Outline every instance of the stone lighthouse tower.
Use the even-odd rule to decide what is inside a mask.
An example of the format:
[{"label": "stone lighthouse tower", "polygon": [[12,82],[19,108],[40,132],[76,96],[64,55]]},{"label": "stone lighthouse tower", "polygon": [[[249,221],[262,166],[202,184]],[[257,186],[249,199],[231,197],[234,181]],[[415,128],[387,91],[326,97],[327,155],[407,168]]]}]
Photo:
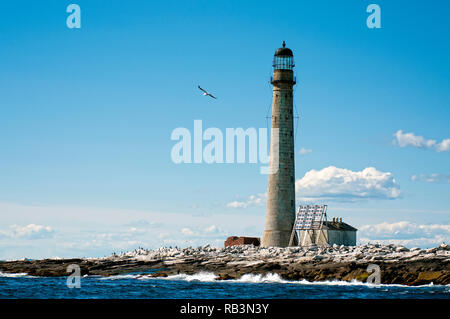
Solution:
[{"label": "stone lighthouse tower", "polygon": [[273,87],[273,93],[271,127],[271,132],[268,185],[265,229],[261,245],[266,247],[271,246],[285,247],[289,245],[290,238],[295,218],[295,177],[294,154],[293,109],[293,87],[296,83],[293,72],[294,64],[293,54],[291,50],[285,46],[285,42],[283,42],[282,48],[277,49],[274,56],[273,65],[273,76],[271,80]]}]

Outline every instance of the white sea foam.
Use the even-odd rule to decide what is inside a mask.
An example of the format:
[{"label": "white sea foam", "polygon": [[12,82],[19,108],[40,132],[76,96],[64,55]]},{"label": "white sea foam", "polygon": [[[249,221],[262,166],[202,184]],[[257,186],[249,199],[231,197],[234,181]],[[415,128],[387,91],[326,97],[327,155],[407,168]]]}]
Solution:
[{"label": "white sea foam", "polygon": [[103,277],[97,278],[100,280],[112,280],[129,279],[136,279],[140,276],[138,275],[126,274],[124,275],[117,275],[105,277]]},{"label": "white sea foam", "polygon": [[216,281],[216,277],[217,277],[214,273],[208,272],[201,272],[191,275],[183,274],[179,274],[166,277],[161,277],[161,279],[176,280],[184,280],[189,282],[193,281],[206,282],[211,282]]},{"label": "white sea foam", "polygon": [[229,280],[232,281],[238,282],[253,283],[291,283],[290,281],[282,279],[278,274],[274,273],[269,273],[265,275],[264,276],[260,274],[246,274],[241,277],[241,278],[234,280]]},{"label": "white sea foam", "polygon": [[166,277],[158,277],[144,276],[138,279],[152,279],[175,280],[182,280],[190,282],[192,281],[207,282],[232,282],[255,283],[292,283],[291,281],[283,280],[278,274],[274,274],[270,273],[265,275],[255,274],[244,274],[241,278],[237,279],[223,280],[217,280],[218,276],[211,272],[200,272],[192,275],[184,274],[173,275]]},{"label": "white sea foam", "polygon": [[244,274],[241,278],[233,280],[226,280],[232,282],[259,283],[276,283],[291,284],[314,285],[322,285],[345,286],[353,286],[357,285],[372,286],[382,286],[380,285],[374,285],[357,281],[355,280],[350,282],[344,281],[322,281],[312,282],[305,280],[288,280],[281,278],[280,274],[273,273],[269,273],[264,275],[258,274]]},{"label": "white sea foam", "polygon": [[0,272],[0,277],[6,277],[10,278],[21,277],[31,277],[33,276],[28,276],[28,274],[26,273],[6,273]]},{"label": "white sea foam", "polygon": [[[337,280],[317,281],[313,282],[305,280],[286,280],[282,278],[276,273],[269,273],[263,276],[259,274],[244,274],[241,278],[234,280],[226,280],[232,282],[263,283],[278,283],[291,284],[314,285],[341,286],[363,286],[371,288],[402,287],[415,288],[426,287],[441,286],[439,285],[435,285],[432,283],[426,285],[412,286],[403,285],[397,284],[377,284],[367,283],[355,280],[349,281],[351,282]],[[446,286],[450,287],[450,285],[446,285]]]},{"label": "white sea foam", "polygon": [[[415,286],[411,286],[396,284],[376,284],[366,283],[355,280],[349,282],[336,280],[330,281],[319,281],[313,282],[305,280],[288,280],[281,278],[279,274],[273,273],[269,273],[264,275],[258,274],[245,274],[238,279],[222,280],[218,280],[216,274],[209,272],[201,272],[192,275],[184,274],[179,274],[166,277],[161,277],[141,276],[137,279],[152,279],[175,280],[184,280],[189,282],[193,281],[206,282],[229,282],[252,283],[258,284],[261,283],[275,283],[290,284],[313,285],[340,286],[361,286],[371,288],[407,287],[410,288],[432,287],[434,286],[438,287],[441,285],[435,285],[432,283],[425,285]],[[445,285],[446,287],[450,287],[450,285]]]}]

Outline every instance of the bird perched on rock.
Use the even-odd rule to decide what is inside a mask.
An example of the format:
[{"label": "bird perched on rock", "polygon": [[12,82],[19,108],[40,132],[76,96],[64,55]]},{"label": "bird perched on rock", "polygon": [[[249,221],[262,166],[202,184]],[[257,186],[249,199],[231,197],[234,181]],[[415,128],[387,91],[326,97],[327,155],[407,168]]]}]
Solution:
[{"label": "bird perched on rock", "polygon": [[202,91],[204,96],[209,96],[215,99],[217,99],[216,97],[209,93],[198,85],[198,88]]}]

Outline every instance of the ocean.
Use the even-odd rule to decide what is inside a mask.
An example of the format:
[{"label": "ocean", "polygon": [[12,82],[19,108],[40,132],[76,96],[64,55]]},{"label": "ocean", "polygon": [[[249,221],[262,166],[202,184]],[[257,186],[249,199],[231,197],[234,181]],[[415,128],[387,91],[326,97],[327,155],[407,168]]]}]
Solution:
[{"label": "ocean", "polygon": [[359,299],[450,299],[450,286],[431,285],[412,287],[400,285],[377,285],[354,282],[344,282],[340,281],[322,282],[290,281],[284,280],[274,273],[265,276],[248,274],[238,280],[216,281],[213,273],[201,273],[193,275],[176,275],[165,278],[153,278],[147,275],[130,274],[107,277],[87,276],[80,278],[80,288],[67,288],[67,277],[34,277],[23,274],[8,274],[0,273],[0,299],[22,299],[26,298],[41,299],[217,299],[249,298],[254,299]]}]

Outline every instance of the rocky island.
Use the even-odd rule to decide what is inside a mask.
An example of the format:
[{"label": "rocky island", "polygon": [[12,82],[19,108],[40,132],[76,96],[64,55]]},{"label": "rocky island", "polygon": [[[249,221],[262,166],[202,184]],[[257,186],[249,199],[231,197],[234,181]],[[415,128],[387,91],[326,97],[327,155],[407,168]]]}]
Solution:
[{"label": "rocky island", "polygon": [[238,279],[246,274],[277,274],[282,278],[288,280],[329,281],[355,281],[366,282],[370,274],[367,269],[371,263],[380,266],[381,284],[424,285],[429,284],[450,285],[450,248],[446,243],[431,249],[410,248],[393,245],[369,244],[360,246],[298,247],[279,248],[273,247],[264,248],[251,245],[243,245],[221,248],[206,246],[194,248],[160,248],[156,250],[148,250],[140,248],[131,252],[100,258],[27,260],[5,261],[0,262],[0,273],[26,273],[32,276],[67,276],[67,265],[79,264],[82,275],[110,276],[131,273],[144,276],[157,277],[165,277],[178,274],[193,274],[201,272],[213,272],[218,280]]}]

